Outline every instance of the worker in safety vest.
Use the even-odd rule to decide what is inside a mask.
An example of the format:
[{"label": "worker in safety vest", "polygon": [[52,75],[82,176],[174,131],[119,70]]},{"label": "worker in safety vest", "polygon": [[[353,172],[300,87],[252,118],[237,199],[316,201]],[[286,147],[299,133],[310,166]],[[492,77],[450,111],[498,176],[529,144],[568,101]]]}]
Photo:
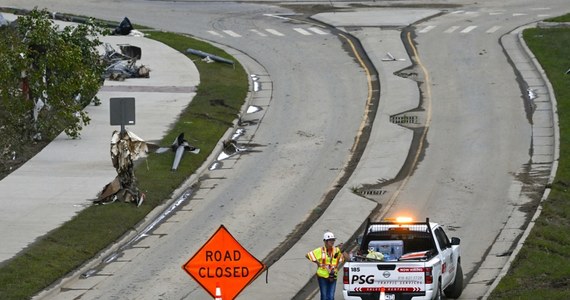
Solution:
[{"label": "worker in safety vest", "polygon": [[344,260],[344,257],[340,248],[341,244],[338,246],[334,246],[336,239],[332,232],[325,232],[323,238],[324,246],[315,249],[307,254],[306,257],[311,261],[317,264],[318,268],[316,273],[319,285],[321,297],[319,298],[322,300],[334,300],[334,296],[336,287],[336,281],[338,273],[338,269]]}]

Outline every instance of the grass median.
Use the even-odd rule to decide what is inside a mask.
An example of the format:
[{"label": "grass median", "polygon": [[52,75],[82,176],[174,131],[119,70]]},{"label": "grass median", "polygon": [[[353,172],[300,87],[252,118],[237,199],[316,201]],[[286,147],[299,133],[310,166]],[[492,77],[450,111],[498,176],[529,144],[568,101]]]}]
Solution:
[{"label": "grass median", "polygon": [[[508,274],[504,277],[488,299],[570,299],[570,160],[568,155],[570,150],[570,83],[570,28],[533,28],[525,30],[523,34],[525,41],[544,69],[554,89],[557,102],[560,132],[560,157],[557,173],[552,185],[552,190],[548,197],[542,204],[543,209],[524,245],[513,262]],[[570,22],[570,14],[549,20],[553,22]]]},{"label": "grass median", "polygon": [[[128,203],[114,203],[102,206],[91,206],[83,210],[72,219],[32,244],[16,257],[0,265],[0,299],[28,299],[87,262],[126,233],[136,227],[150,211],[171,197],[173,192],[177,188],[202,165],[228,129],[238,117],[247,96],[248,88],[248,79],[243,67],[237,62],[233,65],[221,63],[205,63],[197,56],[186,54],[188,47],[228,59],[232,59],[226,52],[209,44],[184,35],[146,30],[147,37],[157,40],[185,54],[194,61],[200,74],[200,82],[196,95],[189,105],[173,123],[170,130],[159,144],[164,147],[168,147],[182,131],[186,139],[194,146],[201,149],[200,154],[185,154],[176,172],[171,171],[174,155],[173,151],[162,154],[151,153],[145,158],[146,162],[138,163],[135,172],[140,188],[146,195],[144,204],[138,207]],[[112,167],[110,156],[108,164]]]},{"label": "grass median", "polygon": [[[160,155],[151,153],[146,159],[146,163],[139,164],[135,172],[141,189],[146,193],[147,199],[141,207],[135,208],[132,204],[116,203],[104,206],[90,206],[75,217],[30,246],[20,255],[0,266],[0,299],[27,299],[83,264],[134,227],[153,209],[170,197],[173,191],[203,164],[222,136],[236,118],[247,94],[248,81],[246,73],[237,61],[235,67],[225,64],[208,64],[199,60],[197,56],[187,55],[195,61],[200,74],[200,86],[192,102],[173,123],[172,128],[160,143],[168,147],[180,132],[184,132],[186,139],[202,151],[197,155],[185,155],[177,172],[170,172],[174,153]],[[490,299],[570,299],[570,190],[570,162],[566,155],[570,149],[570,137],[565,130],[570,130],[570,74],[565,74],[570,68],[570,29],[529,29],[524,32],[525,40],[544,68],[556,92],[560,125],[560,157],[557,175],[550,196],[543,204],[543,212],[509,271],[492,294]],[[230,58],[226,53],[206,43],[178,34],[148,31],[149,37],[162,42],[183,53],[189,48],[197,49],[223,57]],[[559,22],[570,22],[570,14],[553,20]]]}]

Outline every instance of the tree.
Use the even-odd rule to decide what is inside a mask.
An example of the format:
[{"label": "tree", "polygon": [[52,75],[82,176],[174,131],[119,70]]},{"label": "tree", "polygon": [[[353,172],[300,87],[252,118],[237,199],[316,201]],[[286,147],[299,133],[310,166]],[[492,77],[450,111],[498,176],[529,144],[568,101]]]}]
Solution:
[{"label": "tree", "polygon": [[101,86],[104,68],[97,48],[101,43],[96,36],[108,33],[92,21],[72,26],[66,26],[62,29],[51,20],[49,12],[35,8],[29,14],[19,17],[14,24],[0,28],[0,83],[0,155],[6,157],[19,152],[28,143],[32,143],[42,140],[51,140],[63,131],[71,138],[79,138],[81,129],[91,121],[83,108],[91,102]]}]

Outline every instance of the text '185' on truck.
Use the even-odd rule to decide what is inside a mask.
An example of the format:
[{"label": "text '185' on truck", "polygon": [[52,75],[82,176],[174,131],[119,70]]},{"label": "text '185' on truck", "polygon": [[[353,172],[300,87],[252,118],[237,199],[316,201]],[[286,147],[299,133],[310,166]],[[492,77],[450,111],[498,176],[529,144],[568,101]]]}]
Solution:
[{"label": "text '185' on truck", "polygon": [[367,222],[358,250],[343,266],[343,295],[345,300],[416,300],[441,299],[444,293],[447,298],[457,298],[461,295],[463,288],[463,273],[461,268],[460,245],[460,239],[455,237],[449,240],[441,225],[426,220],[425,222],[399,221]]}]

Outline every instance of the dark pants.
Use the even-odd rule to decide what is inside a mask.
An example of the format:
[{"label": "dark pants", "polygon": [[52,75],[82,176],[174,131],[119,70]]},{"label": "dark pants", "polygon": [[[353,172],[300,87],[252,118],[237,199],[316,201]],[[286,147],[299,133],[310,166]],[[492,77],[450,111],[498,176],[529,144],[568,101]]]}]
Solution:
[{"label": "dark pants", "polygon": [[319,277],[318,276],[318,281],[320,290],[321,300],[334,300],[335,291],[336,285],[336,279],[330,279]]}]

